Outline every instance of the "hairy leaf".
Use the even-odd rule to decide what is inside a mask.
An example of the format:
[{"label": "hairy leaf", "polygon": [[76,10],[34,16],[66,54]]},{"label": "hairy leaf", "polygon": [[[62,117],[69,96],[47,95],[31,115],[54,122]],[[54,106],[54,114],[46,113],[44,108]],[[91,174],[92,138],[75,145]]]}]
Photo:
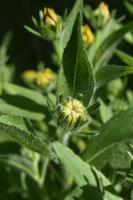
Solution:
[{"label": "hairy leaf", "polygon": [[[57,155],[61,161],[64,165],[66,169],[72,175],[76,182],[79,186],[82,186],[87,184],[87,180],[88,180],[90,185],[95,186],[97,186],[97,182],[95,176],[93,172],[93,167],[87,164],[83,161],[67,147],[66,147],[62,144],[59,142],[55,142],[54,144],[53,142],[53,147]],[[94,168],[95,173],[103,180],[103,184],[104,186],[108,186],[110,184],[108,180],[103,176],[101,172],[98,171]]]},{"label": "hairy leaf", "polygon": [[46,111],[47,104],[46,99],[41,93],[19,86],[9,83],[2,82],[1,85],[2,90],[1,94],[0,103],[0,112],[1,114],[14,115],[23,117],[39,121],[44,119]]},{"label": "hairy leaf", "polygon": [[36,135],[30,132],[26,129],[25,121],[22,118],[10,116],[6,116],[2,115],[0,118],[0,134],[6,134],[10,136],[17,142],[22,145],[23,145],[32,150],[42,154],[45,155],[49,156],[52,160],[53,156],[53,155],[47,143],[43,141]]},{"label": "hairy leaf", "polygon": [[[39,112],[35,112],[34,110],[32,111],[31,109],[31,111],[25,108],[18,107],[14,105],[11,105],[7,103],[0,102],[0,114],[4,114],[11,115],[19,116],[27,118],[34,120],[40,121],[44,119],[44,114],[38,111]],[[19,100],[22,98],[17,98],[15,99]]]},{"label": "hairy leaf", "polygon": [[3,83],[4,82],[0,83],[1,86],[2,84],[2,90],[4,94],[15,95],[17,95],[22,96],[31,100],[40,105],[45,106],[47,105],[46,98],[40,93],[31,89],[30,89],[20,86],[10,83],[5,83],[7,82]]},{"label": "hairy leaf", "polygon": [[[53,143],[53,147],[57,155],[68,172],[74,179],[78,185],[78,186],[83,187],[88,185],[88,191],[89,193],[89,189],[96,192],[98,195],[99,193],[99,200],[101,196],[101,193],[99,192],[102,192],[100,186],[104,187],[103,190],[103,194],[102,194],[105,199],[112,200],[111,198],[108,198],[108,194],[110,194],[110,196],[114,195],[112,194],[105,189],[106,187],[110,185],[110,183],[108,179],[99,171],[94,168],[83,161],[67,147],[62,144],[58,142],[54,142],[56,143]],[[120,198],[115,195],[116,200],[121,200],[121,198]],[[80,192],[78,189],[78,193],[80,194]],[[93,195],[91,194],[87,193],[89,194],[87,195]],[[69,199],[68,197],[67,199]]]},{"label": "hairy leaf", "polygon": [[60,41],[61,49],[61,57],[62,57],[64,50],[65,49],[70,38],[72,33],[73,28],[77,15],[79,11],[82,7],[83,1],[81,0],[77,0],[74,5],[73,8],[67,18],[65,23],[63,31],[61,35]]},{"label": "hairy leaf", "polygon": [[131,107],[132,108],[125,110],[127,111],[121,111],[120,113],[113,117],[106,123],[101,127],[99,135],[92,140],[92,141],[85,151],[83,155],[83,157],[87,162],[92,164],[95,166],[100,168],[104,166],[112,157],[110,156],[112,153],[115,154],[115,147],[117,152],[117,147],[123,143],[129,142],[129,141],[133,140],[133,115],[133,108]]},{"label": "hairy leaf", "polygon": [[94,86],[94,79],[90,63],[87,57],[83,44],[81,37],[81,18],[79,14],[75,23],[71,37],[71,38],[64,52],[63,59],[63,68],[61,68],[59,76],[58,85],[58,96],[62,94],[64,94],[66,97],[71,96],[75,98],[78,98],[79,94],[83,94],[82,100],[85,105],[88,105],[89,102],[93,92]]}]

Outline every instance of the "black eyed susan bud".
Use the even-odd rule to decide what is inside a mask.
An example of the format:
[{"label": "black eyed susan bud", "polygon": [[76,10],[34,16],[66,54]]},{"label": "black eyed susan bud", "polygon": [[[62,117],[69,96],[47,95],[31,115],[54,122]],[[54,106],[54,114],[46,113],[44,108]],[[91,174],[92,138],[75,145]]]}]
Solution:
[{"label": "black eyed susan bud", "polygon": [[25,82],[35,84],[35,85],[41,87],[39,88],[44,87],[42,88],[50,86],[53,83],[55,79],[55,73],[49,68],[45,68],[45,69],[37,71],[31,70],[27,70],[22,73],[22,77]]},{"label": "black eyed susan bud", "polygon": [[53,9],[45,7],[44,8],[44,17],[43,15],[44,23],[45,23],[49,25],[55,26],[57,22],[58,18],[58,16]]},{"label": "black eyed susan bud", "polygon": [[34,82],[37,76],[37,72],[33,70],[26,70],[22,73],[22,77],[25,81],[30,82]]},{"label": "black eyed susan bud", "polygon": [[107,4],[103,2],[101,2],[98,7],[95,11],[95,13],[94,11],[95,16],[101,16],[103,20],[103,25],[107,22],[110,16],[110,12]]},{"label": "black eyed susan bud", "polygon": [[88,120],[87,112],[83,104],[79,100],[70,98],[67,100],[58,107],[58,124],[64,128],[65,129],[73,130],[74,129],[85,124]]},{"label": "black eyed susan bud", "polygon": [[90,28],[87,24],[83,25],[81,28],[82,38],[86,46],[91,45],[89,44],[93,43],[94,39],[94,35]]},{"label": "black eyed susan bud", "polygon": [[42,87],[49,86],[52,81],[53,81],[55,76],[54,72],[50,69],[49,68],[45,68],[44,70],[37,72],[36,83],[39,87]]}]

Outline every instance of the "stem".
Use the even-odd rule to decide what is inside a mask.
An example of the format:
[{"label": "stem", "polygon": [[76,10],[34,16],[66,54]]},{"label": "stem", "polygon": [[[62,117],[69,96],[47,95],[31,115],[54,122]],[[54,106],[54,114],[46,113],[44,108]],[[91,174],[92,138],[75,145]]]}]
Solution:
[{"label": "stem", "polygon": [[34,178],[38,183],[39,185],[39,178],[40,180],[39,172],[38,163],[39,165],[40,155],[39,157],[36,153],[33,164],[34,174],[33,176]]},{"label": "stem", "polygon": [[63,136],[62,140],[63,144],[67,146],[68,145],[71,134],[71,132],[66,132]]},{"label": "stem", "polygon": [[46,175],[47,168],[49,160],[50,159],[44,159],[43,162],[42,171],[41,172],[40,179],[39,183],[42,188]]}]

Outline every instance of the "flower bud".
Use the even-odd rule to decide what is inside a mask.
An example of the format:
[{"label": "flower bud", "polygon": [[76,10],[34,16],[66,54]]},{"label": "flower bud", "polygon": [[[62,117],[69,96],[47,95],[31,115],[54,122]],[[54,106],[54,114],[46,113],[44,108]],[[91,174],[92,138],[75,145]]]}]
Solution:
[{"label": "flower bud", "polygon": [[72,130],[78,127],[79,126],[81,126],[86,123],[88,119],[87,112],[83,104],[79,100],[70,98],[69,99],[64,102],[65,103],[60,104],[59,108],[58,109],[58,124],[60,124],[63,128]]},{"label": "flower bud", "polygon": [[54,72],[50,69],[49,68],[45,68],[44,70],[37,71],[31,70],[27,70],[23,72],[22,77],[24,80],[24,81],[36,84],[37,86],[42,87],[49,86],[52,82],[53,81],[55,76]]},{"label": "flower bud", "polygon": [[84,25],[83,25],[81,29],[82,37],[82,38],[84,42],[87,46],[91,44],[94,40],[94,35],[91,30],[89,26],[86,24]]},{"label": "flower bud", "polygon": [[49,25],[55,26],[57,22],[58,17],[54,10],[50,8],[44,7],[44,17],[43,15],[44,23],[45,23]]},{"label": "flower bud", "polygon": [[47,68],[44,69],[44,70],[37,72],[36,83],[38,86],[42,87],[50,85],[50,84],[54,78],[54,73],[51,69]]},{"label": "flower bud", "polygon": [[34,82],[37,76],[37,72],[33,70],[25,70],[22,75],[22,78],[26,81],[30,82]]},{"label": "flower bud", "polygon": [[108,5],[103,2],[101,2],[98,7],[94,12],[94,15],[97,16],[101,16],[103,19],[103,24],[105,24],[108,20],[110,16],[110,12],[108,6]]}]

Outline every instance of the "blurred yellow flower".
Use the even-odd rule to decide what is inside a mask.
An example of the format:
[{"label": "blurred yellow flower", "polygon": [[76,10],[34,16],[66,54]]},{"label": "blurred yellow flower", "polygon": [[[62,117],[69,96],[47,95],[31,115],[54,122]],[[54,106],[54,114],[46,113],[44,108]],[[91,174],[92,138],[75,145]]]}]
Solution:
[{"label": "blurred yellow flower", "polygon": [[27,70],[23,72],[22,77],[25,81],[29,82],[33,82],[34,83],[40,87],[48,86],[53,80],[55,76],[54,72],[50,69],[49,68],[45,68],[45,69],[38,71],[31,70]]},{"label": "blurred yellow flower", "polygon": [[94,40],[94,35],[91,30],[89,26],[86,24],[84,25],[83,25],[81,29],[82,37],[83,40],[86,45],[90,45]]},{"label": "blurred yellow flower", "polygon": [[55,26],[57,22],[58,16],[53,9],[45,7],[44,8],[44,15],[43,19],[44,17],[44,22],[49,25]]},{"label": "blurred yellow flower", "polygon": [[102,15],[103,17],[103,24],[105,24],[109,18],[110,16],[110,12],[107,4],[103,2],[101,2],[98,7],[94,12],[95,16]]},{"label": "blurred yellow flower", "polygon": [[33,82],[36,78],[37,76],[37,72],[33,70],[25,70],[22,75],[22,78],[27,81]]},{"label": "blurred yellow flower", "polygon": [[46,86],[48,86],[54,78],[54,73],[51,69],[47,68],[43,69],[45,70],[39,71],[37,72],[36,83],[37,85],[41,87]]}]

